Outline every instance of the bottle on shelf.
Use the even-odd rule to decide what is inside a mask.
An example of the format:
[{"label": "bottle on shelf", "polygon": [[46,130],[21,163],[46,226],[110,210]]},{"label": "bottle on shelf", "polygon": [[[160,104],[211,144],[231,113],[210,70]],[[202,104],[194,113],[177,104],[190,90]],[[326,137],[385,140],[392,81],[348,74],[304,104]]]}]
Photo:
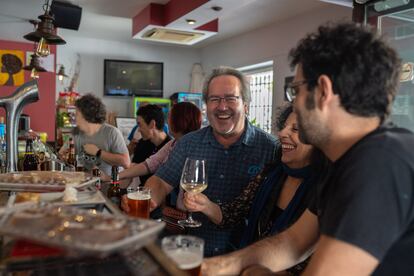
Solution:
[{"label": "bottle on shelf", "polygon": [[0,173],[5,173],[7,169],[7,158],[6,143],[4,135],[0,134]]},{"label": "bottle on shelf", "polygon": [[119,179],[118,166],[112,166],[112,179],[110,185],[110,186],[107,192],[107,196],[112,202],[114,204],[119,207],[121,203],[121,192]]},{"label": "bottle on shelf", "polygon": [[7,155],[7,150],[5,134],[5,130],[4,117],[0,117],[0,173],[5,173],[7,169],[7,161],[6,163]]},{"label": "bottle on shelf", "polygon": [[74,170],[76,166],[76,162],[75,149],[74,142],[72,138],[70,138],[69,141],[69,150],[68,154],[67,163],[72,166]]},{"label": "bottle on shelf", "polygon": [[33,140],[32,138],[28,138],[26,141],[26,149],[24,158],[23,163],[23,170],[26,171],[31,171],[38,170],[38,166],[39,162],[38,158],[34,151],[33,146]]}]

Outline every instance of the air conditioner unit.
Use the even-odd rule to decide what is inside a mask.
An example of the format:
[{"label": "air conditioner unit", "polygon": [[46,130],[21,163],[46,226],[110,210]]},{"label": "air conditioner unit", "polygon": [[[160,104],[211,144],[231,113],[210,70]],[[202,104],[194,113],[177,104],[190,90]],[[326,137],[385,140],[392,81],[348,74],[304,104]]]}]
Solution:
[{"label": "air conditioner unit", "polygon": [[193,32],[183,31],[169,29],[159,28],[154,28],[149,30],[142,35],[142,38],[150,40],[162,41],[166,42],[179,43],[189,43],[194,40],[198,39],[205,34],[197,32]]}]

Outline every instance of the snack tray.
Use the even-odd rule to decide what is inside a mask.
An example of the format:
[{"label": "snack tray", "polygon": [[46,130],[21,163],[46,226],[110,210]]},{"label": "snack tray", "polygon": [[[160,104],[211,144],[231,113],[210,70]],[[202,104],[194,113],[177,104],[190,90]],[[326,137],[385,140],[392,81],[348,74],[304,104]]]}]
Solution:
[{"label": "snack tray", "polygon": [[[52,183],[12,183],[0,182],[0,190],[14,191],[37,192],[56,192],[63,191],[66,186],[62,184]],[[78,184],[74,184],[73,187],[79,190],[89,186],[93,185],[99,181],[99,177],[91,177]]]},{"label": "snack tray", "polygon": [[27,203],[17,204],[10,208],[5,208],[0,210],[0,234],[7,235],[18,238],[23,238],[47,245],[65,249],[70,253],[83,254],[97,254],[104,256],[112,252],[130,248],[137,249],[150,243],[156,239],[157,235],[164,227],[164,223],[151,220],[133,218],[124,215],[116,216],[100,213],[93,210],[80,209],[73,206],[59,206],[47,203]]},{"label": "snack tray", "polygon": [[[77,192],[77,201],[71,202],[67,202],[63,201],[64,192],[56,192],[40,193],[39,201],[43,202],[52,203],[56,205],[64,205],[87,206],[91,206],[101,204],[105,204],[106,200],[102,193],[95,189],[89,188],[91,189],[87,189]],[[18,203],[16,203],[16,194],[9,195],[7,206],[13,206]]]}]

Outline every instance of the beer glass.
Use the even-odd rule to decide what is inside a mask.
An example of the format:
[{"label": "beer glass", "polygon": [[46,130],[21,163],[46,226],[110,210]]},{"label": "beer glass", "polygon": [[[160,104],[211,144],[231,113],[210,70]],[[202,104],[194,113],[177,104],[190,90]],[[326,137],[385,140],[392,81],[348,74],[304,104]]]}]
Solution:
[{"label": "beer glass", "polygon": [[[191,159],[187,158],[183,169],[181,178],[180,185],[186,192],[190,193],[194,193],[194,194],[203,192],[207,187],[207,177],[205,167],[205,160]],[[186,227],[199,227],[203,224],[200,221],[193,220],[191,212],[188,212],[188,216],[186,220],[182,220],[178,221],[179,224]]]},{"label": "beer glass", "polygon": [[179,268],[185,271],[192,276],[201,276],[201,265],[203,258],[204,244],[204,240],[200,238],[192,236],[184,235],[178,235],[176,236],[169,236],[162,239],[162,249],[166,254],[169,257],[176,263]]},{"label": "beer glass", "polygon": [[127,189],[127,193],[128,205],[130,210],[128,214],[135,217],[148,219],[149,218],[150,210],[150,206],[151,194],[150,189],[149,189],[145,187],[130,187]]}]

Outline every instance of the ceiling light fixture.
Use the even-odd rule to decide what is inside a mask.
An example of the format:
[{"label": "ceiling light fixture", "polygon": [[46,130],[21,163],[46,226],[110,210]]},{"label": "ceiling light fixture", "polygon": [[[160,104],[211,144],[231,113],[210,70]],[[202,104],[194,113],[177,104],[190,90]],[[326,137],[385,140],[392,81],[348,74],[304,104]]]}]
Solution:
[{"label": "ceiling light fixture", "polygon": [[47,72],[47,70],[40,66],[39,58],[36,54],[32,54],[31,57],[30,64],[22,68],[25,70],[31,71],[31,73],[30,77],[34,79],[40,78],[38,72]]},{"label": "ceiling light fixture", "polygon": [[59,45],[66,44],[65,40],[64,40],[59,36],[54,33],[54,18],[52,14],[51,16],[50,9],[49,0],[47,0],[43,6],[44,14],[39,16],[40,22],[35,21],[37,26],[35,31],[25,35],[24,38],[30,41],[39,42],[44,38],[44,43],[54,45]]},{"label": "ceiling light fixture", "polygon": [[187,24],[192,25],[194,25],[196,22],[196,20],[192,19],[186,19]]},{"label": "ceiling light fixture", "polygon": [[50,49],[49,45],[43,37],[42,37],[39,42],[37,46],[36,53],[37,55],[41,57],[45,57],[49,55],[50,53]]},{"label": "ceiling light fixture", "polygon": [[212,7],[211,8],[211,9],[217,12],[221,11],[223,8],[219,6],[214,6]]}]

